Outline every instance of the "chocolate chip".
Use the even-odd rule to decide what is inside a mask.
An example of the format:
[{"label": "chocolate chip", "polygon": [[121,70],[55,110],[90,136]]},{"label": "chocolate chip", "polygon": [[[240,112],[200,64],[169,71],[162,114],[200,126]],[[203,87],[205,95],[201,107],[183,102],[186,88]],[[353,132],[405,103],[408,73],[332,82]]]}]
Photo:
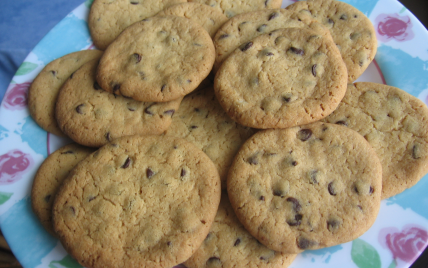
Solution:
[{"label": "chocolate chip", "polygon": [[254,42],[249,42],[247,43],[243,46],[241,47],[241,51],[243,51],[243,52],[247,50],[252,47],[253,43]]},{"label": "chocolate chip", "polygon": [[148,109],[152,106],[149,106],[145,108],[144,111],[146,114],[153,115],[153,113]]},{"label": "chocolate chip", "polygon": [[259,200],[261,201],[265,201],[265,197],[264,196],[260,196]]},{"label": "chocolate chip", "polygon": [[111,132],[107,132],[105,135],[106,138],[109,142],[111,140],[110,133]]},{"label": "chocolate chip", "polygon": [[316,73],[317,75],[316,70],[317,64],[316,64],[312,65],[312,66],[311,70],[314,77],[316,77]]},{"label": "chocolate chip", "polygon": [[149,168],[147,168],[146,171],[146,175],[149,180],[154,174],[154,172]]},{"label": "chocolate chip", "polygon": [[296,214],[294,219],[292,220],[287,220],[287,224],[290,226],[299,226],[301,223],[301,221],[303,217],[304,216],[300,214]]},{"label": "chocolate chip", "polygon": [[139,4],[139,2],[133,1],[129,2],[133,5],[135,5]]},{"label": "chocolate chip", "polygon": [[131,159],[128,157],[125,161],[123,165],[120,167],[124,169],[128,168],[131,162]]},{"label": "chocolate chip", "polygon": [[73,154],[75,153],[71,150],[67,150],[69,151],[61,152],[61,154]]},{"label": "chocolate chip", "polygon": [[113,87],[113,92],[119,91],[121,86],[120,84],[115,84]]},{"label": "chocolate chip", "polygon": [[266,0],[265,3],[266,8],[267,7],[270,0]]},{"label": "chocolate chip", "polygon": [[162,84],[161,91],[162,93],[165,88],[166,88],[166,84],[164,84],[163,86]]},{"label": "chocolate chip", "polygon": [[265,28],[266,30],[267,25],[265,24],[262,25],[257,28],[258,33],[259,32],[264,32]]},{"label": "chocolate chip", "polygon": [[223,34],[219,36],[218,40],[219,40],[229,37],[229,35],[227,34]]},{"label": "chocolate chip", "polygon": [[133,108],[129,108],[128,106],[128,110],[131,111],[135,111],[135,109]]},{"label": "chocolate chip", "polygon": [[170,241],[168,241],[167,244],[169,247],[172,246],[172,242]]},{"label": "chocolate chip", "polygon": [[72,205],[70,208],[70,209],[73,215],[77,214],[76,213],[75,209]]},{"label": "chocolate chip", "polygon": [[297,48],[293,47],[290,47],[289,50],[290,51],[295,54],[303,56],[304,54],[304,50],[302,49]]},{"label": "chocolate chip", "polygon": [[91,195],[88,199],[88,203],[89,202],[93,201],[96,197],[92,196]]},{"label": "chocolate chip", "polygon": [[266,260],[264,256],[262,256],[258,259],[262,260]]},{"label": "chocolate chip", "polygon": [[301,140],[302,141],[307,141],[312,135],[312,131],[309,129],[303,129],[299,130],[297,134],[297,138]]},{"label": "chocolate chip", "polygon": [[239,238],[235,241],[234,246],[238,246],[241,242],[241,239]]},{"label": "chocolate chip", "polygon": [[338,229],[341,223],[339,223],[341,222],[335,219],[329,219],[327,222],[327,227],[330,232],[332,232]]},{"label": "chocolate chip", "polygon": [[269,21],[279,16],[279,13],[275,13],[277,12],[270,14],[268,20]]},{"label": "chocolate chip", "polygon": [[273,191],[273,195],[276,196],[282,197],[286,194],[284,192],[278,189],[274,189]]},{"label": "chocolate chip", "polygon": [[182,169],[180,175],[182,177],[184,177],[187,173],[185,169]]},{"label": "chocolate chip", "polygon": [[294,166],[297,166],[298,164],[298,162],[296,161],[292,161],[292,163],[290,163]]},{"label": "chocolate chip", "polygon": [[336,194],[333,184],[333,182],[330,182],[328,185],[328,192],[331,194],[329,195],[336,196],[337,192]]},{"label": "chocolate chip", "polygon": [[346,14],[342,14],[340,17],[341,20],[347,20],[348,18]]},{"label": "chocolate chip", "polygon": [[211,257],[207,260],[207,264],[215,262],[221,262],[219,257],[217,257],[213,256],[215,257]]},{"label": "chocolate chip", "polygon": [[77,113],[82,114],[83,114],[82,107],[86,106],[83,104],[81,104],[77,106],[75,110],[76,110]]},{"label": "chocolate chip", "polygon": [[141,61],[142,57],[140,54],[136,53],[134,53],[133,56],[136,61],[136,63],[139,63]]},{"label": "chocolate chip", "polygon": [[308,239],[307,238],[299,237],[297,240],[297,245],[300,249],[304,250],[309,248],[315,245],[316,244],[315,242]]},{"label": "chocolate chip", "polygon": [[247,159],[247,162],[252,165],[257,165],[259,162],[257,156],[258,155],[254,155],[250,157]]},{"label": "chocolate chip", "polygon": [[347,122],[343,120],[340,120],[336,122],[336,124],[346,126],[348,126],[348,123]]},{"label": "chocolate chip", "polygon": [[312,184],[316,184],[318,183],[317,176],[318,170],[311,170],[309,173],[310,183]]},{"label": "chocolate chip", "polygon": [[145,22],[150,21],[150,19],[148,18],[146,18],[141,21]]},{"label": "chocolate chip", "polygon": [[44,200],[46,201],[44,202],[49,202],[49,201],[51,197],[50,193],[49,195],[45,196]]},{"label": "chocolate chip", "polygon": [[175,112],[175,110],[173,109],[169,110],[168,110],[163,113],[169,115],[171,115],[172,117]]},{"label": "chocolate chip", "polygon": [[193,129],[197,129],[199,127],[194,125],[193,125],[189,128]]},{"label": "chocolate chip", "polygon": [[291,97],[292,96],[284,96],[283,95],[282,100],[288,103],[289,101],[290,103]]},{"label": "chocolate chip", "polygon": [[266,54],[264,55],[268,56],[272,56],[275,54],[271,52],[266,52]]},{"label": "chocolate chip", "polygon": [[53,76],[56,76],[57,72],[55,70],[51,70],[53,71],[50,71]]},{"label": "chocolate chip", "polygon": [[70,79],[72,79],[74,75],[75,72],[74,72],[70,75]]},{"label": "chocolate chip", "polygon": [[290,197],[289,197],[285,200],[292,203],[293,205],[293,209],[295,212],[299,212],[301,210],[301,206],[299,202],[296,198]]},{"label": "chocolate chip", "polygon": [[371,185],[369,189],[369,194],[372,194],[374,191],[373,187]]},{"label": "chocolate chip", "polygon": [[363,61],[359,61],[359,66],[362,67],[364,63]]},{"label": "chocolate chip", "polygon": [[99,84],[95,81],[93,85],[93,87],[95,90],[99,90],[102,89]]},{"label": "chocolate chip", "polygon": [[328,23],[334,25],[334,21],[330,18],[328,18]]},{"label": "chocolate chip", "polygon": [[420,146],[419,146],[415,144],[414,146],[413,144],[412,151],[412,158],[415,159],[419,159],[421,158],[420,153]]}]

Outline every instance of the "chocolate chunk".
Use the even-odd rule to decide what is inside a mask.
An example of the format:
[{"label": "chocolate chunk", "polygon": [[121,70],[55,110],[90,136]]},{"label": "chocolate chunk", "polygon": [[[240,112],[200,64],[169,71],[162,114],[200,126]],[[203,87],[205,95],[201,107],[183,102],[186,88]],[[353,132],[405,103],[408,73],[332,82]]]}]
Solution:
[{"label": "chocolate chunk", "polygon": [[77,106],[75,110],[76,110],[77,113],[82,114],[83,114],[82,107],[86,106],[83,104],[81,104]]},{"label": "chocolate chunk", "polygon": [[74,154],[74,152],[70,150],[63,152],[60,153],[63,154]]},{"label": "chocolate chunk", "polygon": [[328,185],[328,192],[331,194],[329,195],[336,196],[337,192],[336,194],[333,184],[333,182],[330,182]]},{"label": "chocolate chunk", "polygon": [[154,172],[149,168],[147,168],[146,173],[147,178],[151,178],[154,174]]},{"label": "chocolate chunk", "polygon": [[247,43],[243,46],[241,47],[241,51],[243,51],[243,52],[247,50],[252,47],[253,43],[254,42],[249,42]]},{"label": "chocolate chunk", "polygon": [[93,85],[93,87],[95,90],[99,90],[102,89],[100,85],[95,81]]},{"label": "chocolate chunk", "polygon": [[327,227],[330,232],[332,232],[338,229],[340,225],[341,224],[339,220],[333,219],[329,219],[327,222]]},{"label": "chocolate chunk", "polygon": [[144,111],[146,114],[153,115],[153,113],[148,109],[152,106],[149,106],[145,108]]},{"label": "chocolate chunk", "polygon": [[301,140],[302,141],[307,141],[312,135],[312,131],[309,129],[303,129],[299,130],[297,134],[297,138]]},{"label": "chocolate chunk", "polygon": [[172,246],[172,242],[170,241],[168,241],[167,244],[169,247]]},{"label": "chocolate chunk", "polygon": [[291,97],[292,96],[290,96],[286,95],[288,96],[284,96],[283,95],[282,100],[288,103],[289,101],[290,103]]},{"label": "chocolate chunk", "polygon": [[241,239],[239,238],[235,241],[234,246],[238,246],[241,242]]},{"label": "chocolate chunk", "polygon": [[264,196],[260,196],[259,200],[261,201],[265,201],[265,197]]},{"label": "chocolate chunk", "polygon": [[197,129],[199,127],[194,125],[193,125],[189,128],[193,129]]},{"label": "chocolate chunk", "polygon": [[279,16],[279,13],[275,13],[277,12],[270,14],[268,20],[269,21]]},{"label": "chocolate chunk", "polygon": [[135,5],[139,4],[139,2],[133,1],[129,2],[133,5]]},{"label": "chocolate chunk", "polygon": [[185,169],[182,169],[180,175],[182,177],[184,177],[187,173]]},{"label": "chocolate chunk", "polygon": [[164,84],[163,86],[162,84],[161,91],[162,93],[165,88],[166,88],[166,84]]},{"label": "chocolate chunk", "polygon": [[297,245],[300,249],[304,250],[309,248],[315,245],[317,243],[313,241],[303,237],[299,237],[297,240]]},{"label": "chocolate chunk", "polygon": [[133,56],[137,64],[138,63],[141,61],[142,57],[140,54],[136,53],[134,53]]},{"label": "chocolate chunk", "polygon": [[131,162],[131,159],[128,157],[125,161],[123,165],[120,167],[124,169],[128,168]]},{"label": "chocolate chunk", "polygon": [[268,56],[272,56],[275,54],[271,52],[266,52],[266,54],[264,55]]},{"label": "chocolate chunk", "polygon": [[312,170],[310,171],[309,172],[309,176],[311,185],[312,184],[318,184],[317,176],[318,170]]},{"label": "chocolate chunk", "polygon": [[420,146],[416,144],[414,146],[413,144],[412,151],[412,158],[415,159],[420,159],[421,157]]},{"label": "chocolate chunk", "polygon": [[50,193],[49,195],[45,196],[44,200],[46,201],[44,202],[49,202],[49,201],[51,197]]},{"label": "chocolate chunk", "polygon": [[290,47],[289,50],[290,51],[295,54],[303,56],[305,54],[303,49],[296,48],[294,47]]},{"label": "chocolate chunk", "polygon": [[258,33],[259,32],[264,32],[265,28],[266,30],[267,25],[265,24],[262,25],[257,28]]},{"label": "chocolate chunk", "polygon": [[298,164],[298,162],[296,161],[292,161],[292,163],[290,163],[294,166],[297,166]]},{"label": "chocolate chunk", "polygon": [[252,165],[257,165],[259,162],[257,156],[258,155],[254,155],[250,157],[247,159],[247,162]]},{"label": "chocolate chunk", "polygon": [[348,18],[346,14],[342,14],[340,17],[341,20],[347,20]]},{"label": "chocolate chunk", "polygon": [[227,34],[223,34],[219,36],[218,40],[223,39],[229,37],[229,35]]},{"label": "chocolate chunk", "polygon": [[278,189],[274,189],[273,191],[273,195],[276,196],[282,197],[286,194],[284,192]]},{"label": "chocolate chunk", "polygon": [[215,262],[221,262],[219,257],[214,256],[212,257],[211,257],[207,260],[207,264]]},{"label": "chocolate chunk", "polygon": [[328,18],[328,24],[334,25],[334,21],[330,18]]},{"label": "chocolate chunk", "polygon": [[53,71],[50,71],[53,76],[56,76],[57,72],[55,70],[51,70]]},{"label": "chocolate chunk", "polygon": [[348,123],[347,122],[343,120],[340,120],[336,122],[336,124],[346,126],[348,126]]},{"label": "chocolate chunk", "polygon": [[111,139],[110,132],[107,132],[105,136],[108,141],[112,140]]},{"label": "chocolate chunk", "polygon": [[371,185],[369,189],[369,194],[372,194],[374,191],[373,187]]},{"label": "chocolate chunk", "polygon": [[312,65],[312,66],[311,70],[314,77],[316,77],[316,73],[317,75],[316,70],[317,64],[316,64]]},{"label": "chocolate chunk", "polygon": [[163,113],[169,115],[171,115],[172,117],[175,112],[175,110],[173,109],[169,110],[168,110]]},{"label": "chocolate chunk", "polygon": [[115,84],[113,87],[113,92],[119,91],[121,86],[120,84]]},{"label": "chocolate chunk", "polygon": [[97,197],[91,196],[90,196],[89,195],[88,202],[92,201]]},{"label": "chocolate chunk", "polygon": [[299,202],[296,198],[290,197],[289,197],[285,200],[292,203],[293,203],[293,209],[295,212],[299,212],[301,210],[301,206]]},{"label": "chocolate chunk", "polygon": [[292,220],[287,220],[287,224],[289,224],[289,226],[299,226],[301,223],[301,221],[303,217],[304,216],[300,214],[296,214],[294,219]]}]

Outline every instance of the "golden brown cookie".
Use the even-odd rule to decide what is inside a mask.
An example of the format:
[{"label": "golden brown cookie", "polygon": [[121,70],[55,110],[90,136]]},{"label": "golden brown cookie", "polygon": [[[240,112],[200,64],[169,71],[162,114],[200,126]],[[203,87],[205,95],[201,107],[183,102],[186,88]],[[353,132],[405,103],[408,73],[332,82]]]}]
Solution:
[{"label": "golden brown cookie", "polygon": [[328,247],[353,240],[369,229],[376,219],[380,207],[382,183],[382,171],[381,164],[374,150],[364,138],[356,132],[348,128],[334,124],[316,122],[308,125],[283,129],[261,131],[252,136],[240,149],[229,171],[227,190],[232,206],[238,218],[247,230],[262,243],[273,250],[289,253],[298,253],[308,249],[316,249]]},{"label": "golden brown cookie", "polygon": [[199,247],[207,235],[214,219],[220,200],[220,181],[218,173],[212,161],[200,150],[192,144],[182,139],[162,136],[126,136],[104,146],[79,163],[62,185],[54,202],[53,212],[54,228],[64,247],[80,264],[86,267],[135,267],[159,267],[170,268],[188,259]]},{"label": "golden brown cookie", "polygon": [[361,82],[349,85],[346,95],[336,110],[325,119],[326,122],[340,124],[356,131],[366,138],[376,152],[382,164],[383,174],[382,199],[388,198],[401,192],[417,183],[428,171],[428,109],[423,102],[401,89],[387,85],[367,82]]}]

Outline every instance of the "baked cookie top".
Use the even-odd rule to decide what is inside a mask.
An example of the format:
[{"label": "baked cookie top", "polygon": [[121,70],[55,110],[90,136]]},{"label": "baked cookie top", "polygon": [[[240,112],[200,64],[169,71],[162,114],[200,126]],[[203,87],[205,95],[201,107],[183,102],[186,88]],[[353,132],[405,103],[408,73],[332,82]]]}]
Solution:
[{"label": "baked cookie top", "polygon": [[96,47],[101,50],[105,50],[112,41],[127,27],[136,22],[144,19],[153,16],[160,11],[172,5],[185,2],[185,0],[105,0],[94,0],[91,6],[88,19],[88,25],[91,37]]},{"label": "baked cookie top", "polygon": [[170,126],[165,132],[166,135],[174,136],[183,138],[191,142],[207,154],[215,164],[219,172],[222,183],[222,188],[226,188],[226,180],[228,170],[234,158],[240,147],[256,130],[235,123],[226,113],[222,108],[216,99],[213,88],[209,87],[194,92],[184,98],[177,112],[175,113]]},{"label": "baked cookie top", "polygon": [[155,16],[136,23],[129,27],[110,45],[101,58],[97,73],[97,81],[103,89],[114,94],[132,98],[139,101],[149,101],[164,102],[177,99],[193,91],[210,72],[214,62],[214,46],[211,38],[206,30],[195,22],[186,18],[174,16]]},{"label": "baked cookie top", "polygon": [[199,247],[207,235],[214,219],[219,204],[221,191],[219,175],[213,163],[203,152],[187,141],[182,139],[157,136],[126,136],[104,146],[81,162],[73,170],[58,192],[53,206],[53,217],[55,230],[65,248],[82,266],[89,267],[172,267],[188,259]]},{"label": "baked cookie top", "polygon": [[286,268],[292,263],[297,254],[289,254],[277,252],[270,249],[263,245],[248,232],[238,220],[230,204],[227,194],[222,194],[218,211],[213,224],[208,235],[198,250],[184,263],[186,267],[190,268],[229,267],[267,268],[268,267]]},{"label": "baked cookie top", "polygon": [[31,194],[31,198],[32,208],[38,218],[43,226],[51,235],[56,236],[56,235],[53,229],[52,220],[52,208],[54,199],[60,185],[74,167],[82,160],[91,153],[94,152],[94,149],[86,147],[73,143],[64,146],[54,152],[47,157],[39,168],[34,178]]},{"label": "baked cookie top", "polygon": [[379,211],[382,185],[382,171],[381,164],[374,150],[363,137],[351,129],[333,124],[317,122],[307,125],[283,129],[261,131],[252,136],[240,149],[230,169],[227,184],[228,193],[232,206],[246,229],[262,243],[274,250],[290,253],[298,253],[308,249],[317,249],[331,246],[350,241],[360,236],[373,224]]},{"label": "baked cookie top", "polygon": [[277,30],[260,36],[242,45],[237,49],[225,60],[216,74],[214,88],[219,102],[231,118],[243,125],[256,128],[285,128],[314,122],[330,114],[337,106],[345,93],[347,85],[347,77],[346,68],[337,48],[330,38],[322,36],[313,31],[299,28],[289,28]]},{"label": "baked cookie top", "polygon": [[55,105],[59,90],[68,77],[81,66],[85,63],[93,59],[98,59],[102,56],[102,51],[96,50],[83,50],[65,55],[47,64],[36,77],[29,88],[28,95],[28,105],[30,114],[37,124],[45,130],[58,136],[65,136],[58,126],[55,116]]},{"label": "baked cookie top", "polygon": [[348,127],[363,135],[375,150],[382,164],[383,175],[382,200],[395,195],[416,184],[428,171],[428,109],[424,103],[415,97],[398,88],[381,84],[366,82],[360,82],[353,84],[349,84],[346,95],[336,110],[329,116],[325,118],[325,122],[340,124]]},{"label": "baked cookie top", "polygon": [[170,102],[159,103],[149,102],[141,102],[121,96],[117,96],[101,89],[101,88],[95,80],[95,75],[98,64],[98,60],[94,60],[85,64],[72,75],[64,84],[59,94],[56,109],[56,117],[61,130],[77,143],[87,146],[94,147],[99,147],[116,138],[127,135],[140,134],[160,134],[167,129],[171,122],[171,118],[180,105],[181,98]]},{"label": "baked cookie top", "polygon": [[310,28],[326,35],[330,35],[328,29],[317,23],[311,18],[305,15],[289,11],[285,9],[266,9],[264,10],[258,10],[238,15],[225,22],[219,29],[213,39],[216,51],[216,58],[214,66],[214,69],[217,70],[225,59],[236,49],[243,44],[248,42],[260,35],[268,33],[278,29],[295,27],[296,28]]},{"label": "baked cookie top", "polygon": [[207,5],[202,4],[198,3],[189,2],[187,3],[183,3],[171,6],[158,13],[157,15],[163,16],[167,15],[184,17],[193,20],[202,26],[209,33],[212,38],[215,34],[220,26],[222,26],[228,19],[223,13],[216,9]]},{"label": "baked cookie top", "polygon": [[208,5],[217,9],[224,13],[228,18],[230,18],[236,15],[262,9],[269,9],[280,8],[283,0],[189,0],[189,2],[196,2]]},{"label": "baked cookie top", "polygon": [[361,11],[349,4],[340,1],[332,0],[309,0],[296,2],[285,8],[291,11],[300,13],[316,20],[326,26],[330,31],[332,37],[339,49],[348,70],[348,82],[353,82],[362,74],[374,58],[377,50],[377,41],[375,29],[371,22]]}]

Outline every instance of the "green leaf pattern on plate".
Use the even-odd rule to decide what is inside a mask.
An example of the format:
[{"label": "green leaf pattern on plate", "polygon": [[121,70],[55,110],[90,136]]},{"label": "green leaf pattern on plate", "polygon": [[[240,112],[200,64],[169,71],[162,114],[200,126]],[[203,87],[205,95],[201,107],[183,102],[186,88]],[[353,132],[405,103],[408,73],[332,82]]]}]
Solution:
[{"label": "green leaf pattern on plate", "polygon": [[391,263],[388,267],[389,268],[396,268],[397,264],[395,259],[393,259]]},{"label": "green leaf pattern on plate", "polygon": [[74,259],[69,255],[68,255],[59,261],[53,261],[49,264],[49,268],[60,268],[64,267],[69,268],[81,268],[83,267],[79,264],[78,264],[76,260]]},{"label": "green leaf pattern on plate", "polygon": [[29,73],[35,69],[36,69],[38,65],[34,63],[28,62],[23,62],[17,71],[16,76],[23,75],[25,75]]},{"label": "green leaf pattern on plate", "polygon": [[0,192],[0,205],[1,205],[8,201],[13,194],[14,193]]},{"label": "green leaf pattern on plate", "polygon": [[354,263],[360,268],[380,268],[381,266],[381,262],[379,254],[375,248],[373,246],[361,239],[355,239],[352,243],[352,245],[351,256]]}]

